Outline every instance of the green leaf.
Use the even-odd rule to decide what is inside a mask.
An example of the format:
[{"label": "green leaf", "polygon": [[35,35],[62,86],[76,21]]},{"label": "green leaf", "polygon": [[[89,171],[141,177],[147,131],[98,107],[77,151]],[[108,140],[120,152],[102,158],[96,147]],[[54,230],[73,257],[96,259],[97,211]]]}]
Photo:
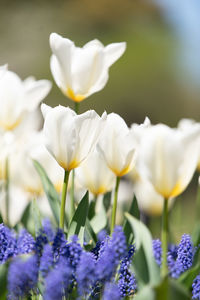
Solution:
[{"label": "green leaf", "polygon": [[139,285],[143,286],[148,284],[150,280],[148,266],[144,250],[143,245],[141,245],[137,251],[136,251],[132,265],[133,265],[134,272],[136,275],[137,280]]},{"label": "green leaf", "polygon": [[141,289],[142,290],[138,292],[134,298],[134,300],[155,300],[155,292],[151,286],[146,285],[146,286]]},{"label": "green leaf", "polygon": [[31,216],[31,202],[29,202],[24,211],[21,218],[21,222],[24,226],[26,229]]},{"label": "green leaf", "polygon": [[106,212],[107,212],[111,205],[111,200],[112,192],[109,192],[105,194],[103,198],[103,204],[105,208]]},{"label": "green leaf", "polygon": [[198,246],[200,243],[200,222],[197,222],[195,225],[192,235],[192,239],[194,246]]},{"label": "green leaf", "polygon": [[35,199],[33,199],[31,207],[32,215],[34,220],[35,230],[35,236],[38,232],[39,233],[40,230],[42,226],[42,223],[39,209],[37,205],[37,200]]},{"label": "green leaf", "polygon": [[[168,300],[174,299],[179,300],[189,300],[191,299],[190,295],[184,286],[177,281],[170,279],[169,281],[170,291]],[[159,300],[164,300],[160,298]]]},{"label": "green leaf", "polygon": [[7,289],[7,278],[8,268],[8,264],[6,263],[1,265],[0,266],[0,300],[4,300],[6,299]]},{"label": "green leaf", "polygon": [[[135,218],[128,213],[125,213],[125,215],[132,229],[132,230],[135,240],[136,248],[138,252],[141,247],[143,248],[143,255],[147,265],[149,277],[149,283],[152,284],[157,284],[160,280],[160,270],[154,259],[152,247],[152,239],[151,234],[147,227],[140,221]],[[136,259],[133,260],[136,261]]]},{"label": "green leaf", "polygon": [[196,277],[200,272],[200,263],[197,264],[197,265],[183,273],[178,279],[178,282],[182,283],[186,288],[190,289],[194,280]]},{"label": "green leaf", "polygon": [[96,234],[106,227],[107,223],[107,217],[105,208],[103,203],[101,200],[99,211],[91,220],[90,222],[91,226],[93,229],[93,230]]},{"label": "green leaf", "polygon": [[96,199],[92,199],[89,205],[88,215],[88,219],[90,220],[94,217],[95,213]]},{"label": "green leaf", "polygon": [[3,223],[3,219],[0,213],[0,223]]},{"label": "green leaf", "polygon": [[96,235],[92,228],[90,224],[90,222],[87,217],[86,224],[84,234],[84,240],[85,244],[84,245],[87,251],[91,250],[96,244],[97,240],[97,239]]},{"label": "green leaf", "polygon": [[69,226],[68,234],[68,238],[73,235],[78,235],[81,245],[83,245],[84,239],[84,230],[87,218],[89,205],[89,195],[88,190],[80,202],[77,208]]},{"label": "green leaf", "polygon": [[44,190],[46,195],[48,199],[49,204],[53,215],[55,219],[57,226],[59,226],[60,212],[60,200],[59,196],[44,169],[36,160],[33,160],[34,165],[41,179]]},{"label": "green leaf", "polygon": [[155,288],[156,294],[156,300],[173,300],[171,299],[180,300],[188,300],[190,299],[189,294],[185,288],[185,287],[175,280],[174,280],[170,278],[166,278]]},{"label": "green leaf", "polygon": [[[127,219],[125,219],[123,227],[123,230],[125,234],[127,241],[128,244],[131,244],[133,240],[132,228],[131,227]],[[135,218],[139,220],[140,218],[140,213],[135,195],[134,194],[133,199],[129,210],[129,214],[135,217]]]}]

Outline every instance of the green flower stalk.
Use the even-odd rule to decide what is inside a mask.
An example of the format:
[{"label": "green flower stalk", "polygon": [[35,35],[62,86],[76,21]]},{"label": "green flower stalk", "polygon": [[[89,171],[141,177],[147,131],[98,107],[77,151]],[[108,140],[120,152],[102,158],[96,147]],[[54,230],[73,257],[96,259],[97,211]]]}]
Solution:
[{"label": "green flower stalk", "polygon": [[161,274],[164,278],[168,273],[167,259],[168,245],[168,199],[164,199],[163,211],[162,222],[162,230],[161,234],[162,248],[162,259]]},{"label": "green flower stalk", "polygon": [[69,179],[70,171],[66,171],[65,169],[64,178],[62,192],[61,204],[60,215],[60,228],[64,229],[64,222],[65,212],[65,208],[66,200],[67,190]]},{"label": "green flower stalk", "polygon": [[112,234],[113,231],[116,223],[116,217],[117,205],[118,195],[119,185],[121,177],[116,177],[116,183],[114,196],[114,200],[112,210],[111,224],[110,233]]},{"label": "green flower stalk", "polygon": [[7,157],[6,161],[5,172],[5,200],[6,214],[5,219],[6,217],[6,223],[9,227],[9,188],[10,184],[9,180],[10,182],[9,173],[9,160]]},{"label": "green flower stalk", "polygon": [[[75,179],[75,170],[72,170],[72,180],[70,192],[70,212],[71,220],[73,216],[75,211],[75,200],[74,195]],[[74,109],[76,113],[77,115],[79,111],[79,102],[74,102]]]}]

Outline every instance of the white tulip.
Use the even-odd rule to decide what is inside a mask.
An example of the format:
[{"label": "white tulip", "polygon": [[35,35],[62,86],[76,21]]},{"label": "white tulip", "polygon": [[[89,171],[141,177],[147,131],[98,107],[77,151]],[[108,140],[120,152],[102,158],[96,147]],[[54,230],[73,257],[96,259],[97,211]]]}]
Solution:
[{"label": "white tulip", "polygon": [[106,125],[104,131],[104,132],[101,136],[98,144],[98,148],[102,154],[108,166],[117,177],[120,177],[126,174],[133,168],[135,157],[135,142],[130,130],[123,119],[118,115],[114,113],[110,113],[107,117]]},{"label": "white tulip", "polygon": [[110,66],[124,53],[126,46],[126,42],[118,43],[114,43],[104,47],[102,43],[96,39],[89,42],[82,48],[76,47],[72,41],[53,32],[50,36],[50,44],[53,54],[51,57],[50,65],[52,74],[57,85],[67,97],[76,102],[80,102],[92,94],[99,91],[104,88],[108,80],[108,71]]},{"label": "white tulip", "polygon": [[12,179],[12,170],[16,168],[16,161],[15,156],[17,149],[17,143],[16,136],[12,133],[14,132],[3,132],[5,133],[0,133],[0,180],[5,180],[7,175],[6,172],[6,162],[8,159],[9,167],[9,175],[11,181]]},{"label": "white tulip", "polygon": [[[128,178],[132,181],[133,185],[133,191],[137,199],[139,209],[147,215],[154,216],[161,216],[163,211],[164,197],[162,196],[156,191],[151,182],[149,182],[146,178],[142,178],[139,174],[134,168],[131,172],[128,173]],[[170,209],[171,208],[174,201],[174,198],[170,198],[169,201],[168,209]]]},{"label": "white tulip", "polygon": [[87,160],[83,162],[76,172],[76,178],[80,184],[88,190],[94,195],[104,194],[105,193],[113,189],[115,182],[115,177],[114,175],[107,166],[106,162],[105,161],[98,151],[95,148],[95,151],[90,154]]},{"label": "white tulip", "polygon": [[14,130],[23,120],[27,114],[27,113],[32,112],[37,108],[40,102],[44,99],[51,89],[51,85],[50,81],[46,80],[41,80],[37,81],[32,77],[22,81],[16,73],[10,71],[6,71],[0,81],[0,104],[1,108],[0,113],[0,127],[4,130]]},{"label": "white tulip", "polygon": [[182,193],[190,182],[197,165],[199,153],[200,139],[200,127],[196,127],[185,132],[179,129],[174,129],[162,124],[157,124],[159,125],[152,126],[146,129],[141,141],[139,155],[139,172],[147,178],[152,184],[158,193],[162,195],[165,198],[175,197]]},{"label": "white tulip", "polygon": [[58,165],[53,157],[49,153],[46,149],[43,143],[44,142],[42,132],[30,132],[28,137],[27,135],[24,139],[20,141],[20,143],[18,146],[18,152],[15,158],[17,162],[17,166],[15,172],[14,180],[20,187],[30,195],[33,196],[33,195],[40,196],[44,193],[42,183],[40,178],[34,166],[33,159],[39,162],[45,170],[48,176],[58,191],[60,191],[62,184],[64,173],[62,168]]},{"label": "white tulip", "polygon": [[[192,129],[196,128],[200,126],[200,123],[195,121],[196,120],[184,118],[179,121],[178,126],[179,129],[185,131],[183,132],[190,131]],[[200,171],[200,145],[199,147],[199,155],[197,167],[198,171]]]},{"label": "white tulip", "polygon": [[105,122],[107,116],[105,112],[100,119],[99,115],[96,112],[91,110],[79,115],[69,108],[59,106],[52,108],[42,103],[41,109],[45,120],[43,129],[45,140],[45,144],[48,150],[60,165],[63,168],[67,171],[71,171],[73,169],[78,167],[88,156],[92,152],[98,141],[100,134]]},{"label": "white tulip", "polygon": [[6,72],[7,70],[7,65],[2,65],[4,66],[0,66],[0,80]]},{"label": "white tulip", "polygon": [[[29,198],[28,200],[27,194],[22,191],[19,187],[15,185],[11,182],[9,188],[9,210],[8,214],[9,224],[13,227],[20,221],[24,211],[30,200]],[[5,219],[6,221],[6,194],[4,189],[3,189],[0,194],[0,211],[4,221]]]}]

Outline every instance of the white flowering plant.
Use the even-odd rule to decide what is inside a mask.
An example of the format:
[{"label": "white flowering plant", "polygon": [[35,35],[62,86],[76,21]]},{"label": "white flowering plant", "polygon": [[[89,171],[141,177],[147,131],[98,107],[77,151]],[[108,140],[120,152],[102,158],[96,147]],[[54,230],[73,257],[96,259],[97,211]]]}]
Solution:
[{"label": "white flowering plant", "polygon": [[[169,231],[169,212],[176,198],[187,188],[199,164],[200,150],[200,123],[183,119],[175,129],[163,124],[152,125],[148,118],[140,125],[134,124],[129,128],[123,118],[114,113],[108,114],[104,112],[100,117],[93,109],[79,114],[80,103],[92,94],[102,90],[108,80],[108,71],[111,66],[125,51],[126,43],[115,43],[104,47],[100,41],[94,40],[88,43],[82,48],[76,47],[72,41],[53,32],[50,36],[50,45],[53,53],[50,60],[50,68],[55,81],[63,94],[74,102],[74,110],[60,105],[53,108],[41,102],[51,90],[51,82],[47,80],[36,81],[32,76],[23,81],[15,73],[8,70],[7,65],[0,67],[0,177],[1,183],[0,208],[0,299],[39,300],[96,299],[175,300],[200,299],[200,230],[198,223],[192,235],[184,234],[179,244],[174,244],[172,235]],[[161,239],[154,239],[144,219],[145,215],[162,215]],[[124,197],[130,200],[123,209]]]}]

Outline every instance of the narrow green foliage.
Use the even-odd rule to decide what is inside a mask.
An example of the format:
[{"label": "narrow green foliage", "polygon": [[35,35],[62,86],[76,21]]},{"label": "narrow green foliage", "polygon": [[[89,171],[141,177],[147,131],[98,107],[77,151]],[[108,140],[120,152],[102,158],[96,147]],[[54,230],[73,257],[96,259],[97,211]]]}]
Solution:
[{"label": "narrow green foliage", "polygon": [[86,193],[78,205],[78,206],[73,217],[69,226],[68,235],[68,240],[69,238],[69,237],[75,234],[78,235],[81,245],[83,245],[84,239],[84,234],[85,226],[87,218],[89,205],[89,194],[87,191]]},{"label": "narrow green foliage", "polygon": [[[129,244],[131,244],[133,241],[133,235],[131,226],[127,219],[125,219],[124,222],[123,226],[123,230],[126,236],[127,242]],[[133,199],[129,210],[129,214],[133,216],[137,219],[139,220],[140,218],[140,213],[137,202],[136,196],[134,194]]]},{"label": "narrow green foliage", "polygon": [[32,215],[34,220],[35,234],[39,233],[39,231],[42,227],[42,224],[41,217],[39,209],[37,205],[37,200],[35,199],[32,200],[31,209],[31,215]]},{"label": "narrow green foliage", "polygon": [[[135,241],[137,251],[139,251],[142,246],[143,250],[143,258],[140,259],[142,264],[142,259],[145,259],[147,265],[149,277],[148,278],[149,283],[153,284],[157,284],[160,280],[160,271],[158,266],[153,258],[152,241],[152,237],[150,232],[148,228],[140,221],[134,217],[127,213],[125,213],[125,215],[132,229],[132,232],[134,236],[134,243]],[[135,262],[136,260],[136,256],[134,260]],[[137,273],[137,270],[134,271]]]},{"label": "narrow green foliage", "polygon": [[4,300],[6,299],[7,289],[7,279],[8,267],[8,263],[3,263],[5,264],[0,265],[0,300]]},{"label": "narrow green foliage", "polygon": [[60,211],[60,200],[59,196],[44,169],[38,162],[34,160],[34,165],[41,179],[44,190],[46,195],[48,199],[49,204],[57,226],[59,225]]}]

